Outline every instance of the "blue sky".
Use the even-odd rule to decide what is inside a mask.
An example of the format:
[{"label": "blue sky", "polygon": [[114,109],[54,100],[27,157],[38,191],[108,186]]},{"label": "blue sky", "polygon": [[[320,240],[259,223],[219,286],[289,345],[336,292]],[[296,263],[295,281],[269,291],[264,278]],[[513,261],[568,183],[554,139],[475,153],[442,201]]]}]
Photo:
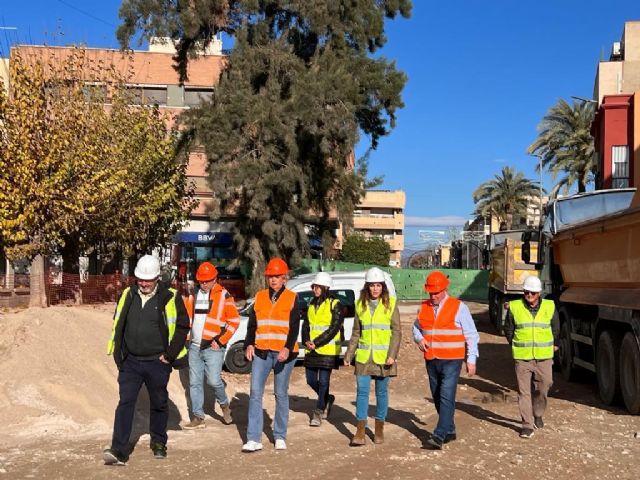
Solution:
[{"label": "blue sky", "polygon": [[[570,99],[571,95],[591,98],[596,66],[602,55],[608,58],[612,42],[620,40],[624,21],[640,19],[637,0],[545,0],[531,1],[503,0],[449,0],[445,2],[414,0],[413,18],[390,21],[387,26],[388,42],[380,54],[396,61],[399,68],[407,73],[409,80],[403,95],[406,107],[398,113],[398,126],[370,157],[370,175],[385,175],[384,189],[403,189],[407,195],[407,224],[418,226],[457,224],[470,217],[473,210],[472,192],[481,183],[492,178],[504,166],[513,166],[535,180],[535,160],[526,154],[527,147],[536,138],[536,126],[548,108],[560,98]],[[0,26],[18,28],[0,31],[0,44],[4,53],[8,44],[16,42],[62,45],[81,42],[93,47],[118,47],[115,38],[120,0],[33,0],[27,3],[0,0]],[[552,180],[545,174],[544,185],[550,189]]]}]

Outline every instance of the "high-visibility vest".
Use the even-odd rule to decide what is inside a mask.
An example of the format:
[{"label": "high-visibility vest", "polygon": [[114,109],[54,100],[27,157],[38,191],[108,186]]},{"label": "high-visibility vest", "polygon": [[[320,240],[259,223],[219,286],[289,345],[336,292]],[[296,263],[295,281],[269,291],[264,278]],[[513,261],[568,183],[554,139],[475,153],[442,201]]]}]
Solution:
[{"label": "high-visibility vest", "polygon": [[465,359],[465,338],[461,327],[455,324],[455,319],[461,302],[457,299],[452,297],[447,297],[445,302],[439,307],[437,317],[433,311],[433,305],[430,300],[423,301],[418,315],[417,324],[427,345],[423,355],[426,360],[438,359],[449,360]]},{"label": "high-visibility vest", "polygon": [[[164,320],[166,324],[168,332],[168,342],[170,343],[175,333],[177,317],[177,310],[175,302],[176,290],[171,288],[169,290],[172,295],[170,299],[165,306],[164,313]],[[109,355],[113,354],[115,346],[115,336],[117,328],[121,318],[121,313],[127,298],[129,296],[131,287],[127,287],[123,292],[119,300],[112,325],[112,332],[110,340],[108,342],[107,354]],[[187,355],[188,351],[184,346],[176,358],[176,360]]]},{"label": "high-visibility vest", "polygon": [[360,301],[356,302],[356,312],[360,322],[361,332],[359,341],[355,356],[356,362],[363,364],[368,362],[372,356],[374,364],[384,365],[387,359],[390,342],[392,334],[391,327],[392,316],[395,309],[396,301],[396,297],[389,297],[389,308],[386,308],[381,300],[378,303],[372,317],[368,304],[363,305]]},{"label": "high-visibility vest", "polygon": [[[307,315],[309,324],[311,342],[330,327],[332,319],[332,312],[339,300],[327,298],[317,309],[312,305],[309,306]],[[341,349],[341,334],[339,331],[334,338],[324,345],[313,350],[318,354],[323,355],[331,355],[333,356],[340,355]]]},{"label": "high-visibility vest", "polygon": [[513,358],[517,360],[541,360],[552,359],[554,355],[553,345],[554,341],[551,323],[555,310],[555,303],[551,300],[542,299],[539,309],[534,318],[522,299],[518,299],[509,302],[509,308],[513,316],[515,326],[514,335],[512,341],[512,348]]},{"label": "high-visibility vest", "polygon": [[[269,294],[269,289],[260,290],[256,295],[254,309],[257,325],[255,341],[255,347],[262,350],[281,351],[285,346],[289,331],[290,317],[291,312],[294,307],[297,298],[295,293],[285,288],[280,294],[276,302],[272,304]],[[298,344],[296,340],[293,347],[293,352],[298,352]]]},{"label": "high-visibility vest", "polygon": [[[202,341],[210,341],[224,331],[223,335],[219,339],[220,345],[226,345],[240,324],[240,318],[236,308],[233,297],[229,295],[228,291],[217,283],[209,292],[209,300],[210,308],[206,317],[202,333]],[[191,294],[185,301],[191,324],[192,324],[195,310],[195,297]]]}]

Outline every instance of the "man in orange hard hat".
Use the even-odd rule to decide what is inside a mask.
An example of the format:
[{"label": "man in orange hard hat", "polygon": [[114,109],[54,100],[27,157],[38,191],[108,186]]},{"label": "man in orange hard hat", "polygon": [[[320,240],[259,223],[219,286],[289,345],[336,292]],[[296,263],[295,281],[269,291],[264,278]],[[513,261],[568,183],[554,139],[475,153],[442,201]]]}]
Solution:
[{"label": "man in orange hard hat", "polygon": [[447,443],[457,438],[454,420],[456,391],[461,368],[466,356],[467,375],[472,376],[476,373],[476,361],[478,357],[478,346],[479,336],[468,307],[459,300],[448,295],[449,280],[441,271],[434,271],[428,275],[424,288],[431,298],[423,301],[413,328],[414,339],[424,357],[434,404],[439,416],[438,423],[427,443],[430,448],[440,450]]},{"label": "man in orange hard hat", "polygon": [[205,428],[204,399],[203,383],[205,375],[208,384],[212,387],[221,409],[224,423],[229,425],[232,421],[230,404],[221,375],[227,344],[238,327],[240,320],[233,297],[217,282],[218,272],[215,266],[209,262],[204,262],[197,268],[196,277],[199,287],[195,297],[191,295],[185,302],[191,323],[191,333],[189,349],[189,376],[192,419],[189,423],[183,426],[184,430]]},{"label": "man in orange hard hat", "polygon": [[263,449],[261,441],[263,426],[263,396],[266,382],[270,372],[274,370],[274,387],[276,402],[276,407],[273,425],[273,432],[276,450],[285,450],[289,410],[288,385],[298,352],[297,340],[300,326],[300,316],[297,304],[297,295],[285,287],[288,276],[288,265],[280,258],[273,258],[268,263],[264,272],[267,280],[268,288],[259,291],[256,295],[253,307],[250,313],[244,345],[246,358],[252,363],[247,435],[247,441],[242,448],[242,452],[254,452]]}]

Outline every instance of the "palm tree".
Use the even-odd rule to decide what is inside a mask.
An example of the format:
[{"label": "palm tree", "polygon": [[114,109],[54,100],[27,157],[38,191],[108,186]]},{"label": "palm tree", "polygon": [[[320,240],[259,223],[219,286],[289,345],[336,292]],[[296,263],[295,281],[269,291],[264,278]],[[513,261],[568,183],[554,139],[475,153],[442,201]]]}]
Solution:
[{"label": "palm tree", "polygon": [[508,230],[512,228],[514,215],[526,215],[527,208],[533,198],[537,197],[540,192],[539,182],[535,182],[526,178],[522,172],[516,172],[514,167],[503,167],[500,175],[495,175],[494,179],[483,183],[473,192],[473,199],[476,206],[474,213],[481,216],[495,216],[500,223],[500,230]]},{"label": "palm tree", "polygon": [[596,169],[593,138],[590,132],[595,112],[594,102],[574,101],[571,106],[561,98],[555,105],[551,107],[538,126],[539,137],[528,147],[528,153],[540,158],[543,169],[547,169],[551,174],[554,182],[560,173],[564,175],[552,189],[551,196],[555,197],[561,189],[566,194],[573,185],[577,183],[579,193],[586,191],[586,185],[593,181]]}]

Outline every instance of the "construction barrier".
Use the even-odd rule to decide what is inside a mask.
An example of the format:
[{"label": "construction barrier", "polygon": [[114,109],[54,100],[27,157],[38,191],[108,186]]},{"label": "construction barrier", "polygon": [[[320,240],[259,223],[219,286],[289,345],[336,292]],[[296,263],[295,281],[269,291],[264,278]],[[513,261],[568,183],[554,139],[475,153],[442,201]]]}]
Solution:
[{"label": "construction barrier", "polygon": [[[467,300],[486,301],[488,297],[488,270],[445,269],[441,269],[450,279],[449,293],[453,296]],[[427,275],[434,270],[412,269],[402,269],[387,267],[379,267],[391,274],[399,300],[419,300],[427,298],[423,288]],[[321,271],[356,271],[369,269],[371,265],[332,261],[322,261],[314,259],[304,261],[302,265],[293,271],[297,274]]]}]

